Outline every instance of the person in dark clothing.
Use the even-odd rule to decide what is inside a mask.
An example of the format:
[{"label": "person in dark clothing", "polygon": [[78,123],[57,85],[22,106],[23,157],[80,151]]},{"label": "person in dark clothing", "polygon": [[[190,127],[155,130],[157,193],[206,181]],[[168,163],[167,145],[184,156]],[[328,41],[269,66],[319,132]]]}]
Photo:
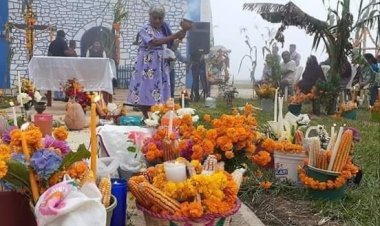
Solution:
[{"label": "person in dark clothing", "polygon": [[50,43],[48,51],[48,56],[63,57],[68,56],[69,54],[68,50],[69,50],[67,43],[65,40],[65,32],[62,30],[58,30],[57,33],[56,39],[52,42]]},{"label": "person in dark clothing", "polygon": [[86,55],[88,57],[105,58],[106,56],[106,54],[103,47],[102,46],[100,41],[94,41],[93,45],[89,47],[89,48]]},{"label": "person in dark clothing", "polygon": [[192,54],[190,57],[192,75],[193,79],[192,86],[192,90],[191,94],[192,98],[195,102],[198,102],[200,98],[200,81],[202,81],[202,85],[205,93],[207,96],[208,91],[207,90],[207,84],[203,84],[203,78],[205,78],[206,77],[205,72],[206,72],[205,67],[205,62],[204,57],[200,54]]},{"label": "person in dark clothing", "polygon": [[78,56],[75,49],[76,49],[76,42],[75,40],[71,40],[69,42],[69,46],[68,53],[67,55],[71,57],[76,57]]},{"label": "person in dark clothing", "polygon": [[305,70],[302,75],[302,79],[299,81],[298,86],[300,89],[304,94],[308,94],[316,84],[318,80],[325,80],[324,74],[322,69],[318,62],[316,57],[312,54],[308,59],[306,65]]},{"label": "person in dark clothing", "polygon": [[367,85],[369,85],[370,99],[370,106],[373,106],[375,103],[378,96],[378,91],[379,85],[377,81],[376,76],[380,76],[378,74],[380,71],[376,58],[371,54],[370,53],[366,53],[365,55],[364,53],[364,57],[369,65],[370,65],[370,70],[367,70],[367,73],[363,73],[367,75],[365,81],[365,82],[361,84],[361,87],[363,87]]}]

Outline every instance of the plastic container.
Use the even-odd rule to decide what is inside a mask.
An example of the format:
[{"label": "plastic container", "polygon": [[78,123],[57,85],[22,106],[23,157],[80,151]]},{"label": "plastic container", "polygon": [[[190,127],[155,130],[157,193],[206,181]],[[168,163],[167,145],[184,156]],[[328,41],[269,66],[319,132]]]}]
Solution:
[{"label": "plastic container", "polygon": [[352,111],[343,112],[342,114],[342,118],[343,117],[347,119],[356,120],[357,116],[357,112],[356,110],[352,110]]},{"label": "plastic container", "polygon": [[38,127],[39,127],[42,133],[43,137],[46,135],[50,135],[52,134],[53,122],[53,115],[49,114],[42,113],[44,114],[36,114],[34,117],[34,124]]},{"label": "plastic container", "polygon": [[119,124],[125,126],[141,126],[142,118],[141,116],[121,116],[119,119]]},{"label": "plastic container", "polygon": [[110,206],[106,208],[106,226],[111,226],[111,220],[113,215],[114,209],[115,209],[117,205],[117,201],[116,197],[112,195],[111,198]]},{"label": "plastic container", "polygon": [[305,157],[305,153],[287,153],[275,151],[274,155],[275,177],[280,180],[287,180],[295,183],[299,183],[298,172],[298,166],[302,165],[303,161]]},{"label": "plastic container", "polygon": [[[337,200],[343,198],[345,194],[346,186],[347,185],[345,185],[340,188],[331,190],[327,189],[322,191],[320,190],[316,190],[309,188],[308,191],[309,195],[313,198],[327,200]],[[335,180],[339,175],[339,173],[319,169],[314,167],[308,166],[306,170],[307,175],[312,178],[321,182],[325,182],[329,180]]]},{"label": "plastic container", "polygon": [[122,179],[112,179],[111,181],[112,187],[111,191],[112,195],[116,197],[117,201],[117,205],[114,210],[113,213],[110,226],[125,226],[126,224],[126,217],[127,211],[126,213],[127,207],[127,181]]},{"label": "plastic container", "polygon": [[302,106],[301,104],[291,104],[289,105],[288,106],[288,111],[292,113],[293,115],[298,116],[301,114]]}]

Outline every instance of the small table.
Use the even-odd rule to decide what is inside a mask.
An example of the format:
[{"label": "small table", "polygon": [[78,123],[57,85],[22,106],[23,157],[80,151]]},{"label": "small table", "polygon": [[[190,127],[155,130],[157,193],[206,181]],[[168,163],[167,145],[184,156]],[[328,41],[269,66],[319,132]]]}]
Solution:
[{"label": "small table", "polygon": [[48,106],[51,106],[51,91],[60,91],[65,83],[70,79],[76,78],[83,87],[85,91],[103,91],[111,95],[113,94],[113,90],[112,79],[115,78],[115,73],[112,66],[112,60],[105,58],[91,58],[69,57],[56,57],[34,56],[29,63],[28,67],[30,79],[33,81],[38,90],[47,91],[50,93],[50,100],[48,99]]}]

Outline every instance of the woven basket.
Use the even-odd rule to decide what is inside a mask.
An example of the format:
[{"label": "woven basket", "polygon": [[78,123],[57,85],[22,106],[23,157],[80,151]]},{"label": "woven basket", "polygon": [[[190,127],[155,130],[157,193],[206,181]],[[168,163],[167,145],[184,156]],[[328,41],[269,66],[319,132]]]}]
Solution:
[{"label": "woven basket", "polygon": [[136,203],[137,208],[143,212],[146,223],[146,225],[153,226],[229,226],[231,221],[232,216],[241,208],[241,203],[238,199],[235,207],[229,212],[225,214],[211,214],[205,215],[201,218],[197,219],[193,219],[182,217],[178,217],[171,215],[163,215],[155,213]]}]

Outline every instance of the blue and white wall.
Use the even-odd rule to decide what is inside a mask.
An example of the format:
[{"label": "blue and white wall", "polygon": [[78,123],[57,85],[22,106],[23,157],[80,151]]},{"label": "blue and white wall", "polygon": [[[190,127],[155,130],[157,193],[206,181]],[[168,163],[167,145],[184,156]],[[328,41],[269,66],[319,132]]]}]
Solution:
[{"label": "blue and white wall", "polygon": [[0,0],[0,88],[5,88],[9,87],[9,65],[8,61],[9,47],[8,42],[5,38],[5,30],[4,25],[7,23],[8,19],[8,2],[3,0]]},{"label": "blue and white wall", "polygon": [[[51,25],[55,26],[59,29],[65,30],[68,40],[76,40],[78,47],[77,52],[80,53],[80,40],[84,33],[91,28],[98,26],[103,26],[111,29],[113,18],[113,5],[117,0],[50,0],[33,0],[33,7],[37,15],[37,20],[39,25]],[[134,62],[136,53],[136,47],[132,46],[137,33],[143,24],[147,22],[149,7],[140,0],[127,0],[127,8],[129,15],[121,30],[122,34],[121,41],[121,64]],[[23,30],[15,30],[12,34],[14,41],[12,46],[16,51],[11,64],[11,86],[15,85],[15,78],[17,71],[21,71],[22,76],[27,74],[27,57],[25,45],[25,35]],[[166,19],[174,31],[179,30],[179,24],[188,9],[189,0],[151,0],[149,4],[155,4],[160,3],[164,5],[167,11]],[[9,12],[9,21],[20,24],[24,23],[21,10],[22,0],[0,0],[0,17]],[[49,31],[36,31],[35,55],[46,55],[49,44]],[[0,48],[0,60],[5,59],[3,50]],[[181,48],[184,55],[186,52],[186,43]],[[198,12],[198,17],[200,17],[200,6],[198,3],[198,9],[193,10]],[[9,11],[3,6],[9,1]],[[0,40],[0,45],[4,44]],[[1,71],[4,66],[0,66]]]}]

